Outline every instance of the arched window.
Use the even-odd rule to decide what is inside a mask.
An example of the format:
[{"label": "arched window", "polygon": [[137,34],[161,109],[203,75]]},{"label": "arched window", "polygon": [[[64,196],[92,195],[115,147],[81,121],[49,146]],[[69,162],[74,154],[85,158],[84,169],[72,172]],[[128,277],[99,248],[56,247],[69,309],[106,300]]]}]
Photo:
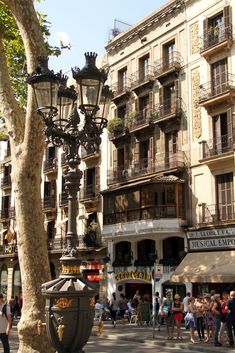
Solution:
[{"label": "arched window", "polygon": [[144,239],[146,240],[139,241],[137,245],[137,260],[135,261],[135,265],[138,266],[153,266],[155,261],[155,256],[156,252],[155,247],[155,241],[150,239]]},{"label": "arched window", "polygon": [[183,257],[184,251],[184,239],[180,237],[169,237],[171,238],[164,239],[163,242],[163,257],[162,262],[164,265],[168,265],[172,266],[177,265],[179,264]]},{"label": "arched window", "polygon": [[113,266],[130,266],[131,264],[132,257],[131,248],[131,243],[126,241],[124,241],[116,244],[115,249],[115,261],[113,262]]},{"label": "arched window", "polygon": [[7,266],[4,264],[1,269],[0,276],[0,290],[2,294],[3,292],[3,295],[7,295],[8,279],[8,273]]}]

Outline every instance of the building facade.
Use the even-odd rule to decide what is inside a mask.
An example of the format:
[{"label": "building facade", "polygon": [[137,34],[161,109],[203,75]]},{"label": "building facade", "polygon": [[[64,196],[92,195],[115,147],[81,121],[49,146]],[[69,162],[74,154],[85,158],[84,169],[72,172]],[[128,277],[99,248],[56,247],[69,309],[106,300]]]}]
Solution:
[{"label": "building facade", "polygon": [[[214,277],[208,272],[210,263],[219,271],[217,264],[226,257],[229,264],[233,265],[234,249],[234,122],[234,57],[233,32],[234,14],[232,1],[215,1],[205,2],[200,1],[171,1],[132,27],[109,42],[106,48],[110,74],[109,78],[114,96],[109,116],[108,175],[107,187],[103,192],[103,235],[106,240],[110,259],[107,269],[109,295],[114,291],[132,296],[137,288],[143,294],[157,290],[163,294],[168,289],[183,295],[187,292],[209,291],[212,287],[228,289],[235,283],[234,274]],[[203,268],[206,275],[195,278],[194,272],[201,273]],[[207,238],[215,240],[215,244],[208,242]]]},{"label": "building facade", "polygon": [[[100,297],[110,297],[113,292],[132,297],[137,290],[151,296],[156,289],[163,295],[167,289],[185,296],[186,290],[196,294],[200,291],[208,291],[212,288],[229,289],[235,285],[235,276],[231,269],[234,263],[235,253],[234,170],[234,132],[235,58],[234,36],[235,10],[232,0],[213,0],[209,2],[198,0],[172,0],[124,32],[120,33],[109,41],[100,63],[109,70],[108,79],[113,95],[108,114],[108,125],[103,134],[100,152],[96,154],[81,150],[83,178],[79,198],[77,225],[83,274],[87,278],[100,283]],[[43,165],[42,184],[42,201],[52,278],[59,274],[59,261],[67,228],[67,196],[64,184],[63,171],[66,167],[62,151],[49,144],[46,149]],[[10,147],[7,141],[1,143],[1,220],[0,285],[9,297],[21,294],[20,270],[17,259],[17,226],[14,213],[14,200],[11,190],[10,176],[11,170]]]}]

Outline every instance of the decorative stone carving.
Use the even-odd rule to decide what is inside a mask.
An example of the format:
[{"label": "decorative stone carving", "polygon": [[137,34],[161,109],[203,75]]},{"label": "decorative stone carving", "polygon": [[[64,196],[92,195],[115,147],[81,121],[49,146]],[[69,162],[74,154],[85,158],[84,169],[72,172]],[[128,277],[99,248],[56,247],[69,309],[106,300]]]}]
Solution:
[{"label": "decorative stone carving", "polygon": [[201,136],[202,132],[201,113],[201,108],[198,102],[199,93],[200,87],[199,89],[200,83],[200,68],[198,67],[191,71],[192,85],[192,118],[193,140],[197,139]]},{"label": "decorative stone carving", "polygon": [[198,22],[196,22],[191,25],[190,26],[190,46],[191,54],[195,54],[199,52],[199,27]]}]

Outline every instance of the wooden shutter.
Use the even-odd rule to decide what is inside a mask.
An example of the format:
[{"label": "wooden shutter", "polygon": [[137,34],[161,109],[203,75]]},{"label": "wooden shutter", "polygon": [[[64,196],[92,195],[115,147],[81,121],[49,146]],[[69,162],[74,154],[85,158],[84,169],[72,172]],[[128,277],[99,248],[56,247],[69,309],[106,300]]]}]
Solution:
[{"label": "wooden shutter", "polygon": [[213,133],[213,147],[216,152],[220,143],[221,145],[221,120],[219,115],[212,117]]},{"label": "wooden shutter", "polygon": [[231,22],[231,18],[230,17],[231,15],[230,6],[225,6],[223,10],[224,24],[226,33],[228,33],[227,31]]},{"label": "wooden shutter", "polygon": [[117,150],[118,149],[114,148],[113,153],[113,169],[114,173],[117,172]]},{"label": "wooden shutter", "polygon": [[148,158],[150,163],[149,162],[151,169],[152,170],[154,163],[155,147],[154,149],[155,145],[154,147],[155,142],[154,137],[150,137],[149,142]]},{"label": "wooden shutter", "polygon": [[175,79],[175,98],[172,99],[173,108],[174,107],[174,105],[176,110],[180,109],[180,96],[181,98],[180,91],[180,82],[178,78],[176,81]]},{"label": "wooden shutter", "polygon": [[232,114],[232,108],[229,108],[227,111],[227,127],[228,139],[227,144],[228,142],[228,147],[229,149],[232,148],[233,144],[234,140],[233,142],[233,128],[234,128],[233,124],[233,120],[234,118]]},{"label": "wooden shutter", "polygon": [[206,18],[203,22],[203,41],[204,39],[203,47],[206,48],[207,48],[208,44],[208,32],[209,28],[208,23],[208,18]]},{"label": "wooden shutter", "polygon": [[163,100],[163,87],[160,87],[159,90],[159,112],[160,116],[163,116],[164,115]]},{"label": "wooden shutter", "polygon": [[153,91],[149,92],[149,108],[152,109],[153,109],[153,92],[151,92]]},{"label": "wooden shutter", "polygon": [[138,166],[139,162],[139,142],[136,138],[134,150],[134,158],[135,164],[137,164]]}]

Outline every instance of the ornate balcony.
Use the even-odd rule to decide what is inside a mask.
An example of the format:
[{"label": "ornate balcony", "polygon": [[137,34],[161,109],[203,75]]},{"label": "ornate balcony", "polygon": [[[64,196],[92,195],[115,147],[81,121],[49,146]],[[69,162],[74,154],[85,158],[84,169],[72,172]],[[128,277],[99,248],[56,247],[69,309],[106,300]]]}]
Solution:
[{"label": "ornate balcony", "polygon": [[81,202],[86,200],[90,200],[99,197],[100,187],[93,185],[88,185],[85,187],[80,189],[79,195],[79,199]]},{"label": "ornate balcony", "polygon": [[169,98],[163,100],[163,104],[158,106],[158,113],[154,119],[153,121],[157,123],[161,123],[170,120],[175,119],[179,120],[181,118],[182,114],[182,99],[180,98]]},{"label": "ornate balcony", "polygon": [[58,239],[54,239],[54,238],[52,239],[48,239],[48,250],[52,252],[60,252],[58,253],[62,252],[64,245],[65,241],[66,240],[62,238]]},{"label": "ornate balcony", "polygon": [[200,38],[201,40],[201,44],[200,51],[201,55],[208,59],[213,55],[220,53],[218,52],[224,53],[224,51],[228,50],[231,48],[233,41],[232,24],[227,25],[226,27],[224,23],[221,24],[210,28],[209,29],[205,34],[205,35]]},{"label": "ornate balcony", "polygon": [[43,203],[43,207],[44,211],[47,210],[55,209],[56,205],[56,201],[55,196],[44,196]]},{"label": "ornate balcony", "polygon": [[85,160],[96,158],[98,158],[100,155],[100,151],[92,151],[86,150],[83,146],[81,149],[81,158]]},{"label": "ornate balcony", "polygon": [[216,105],[222,104],[224,105],[227,101],[227,103],[232,104],[234,100],[235,94],[235,75],[229,74],[225,75],[221,75],[216,77],[216,80],[210,81],[202,85],[200,85],[199,100],[199,104],[207,109],[209,109],[215,106]]},{"label": "ornate balcony", "polygon": [[137,94],[141,88],[145,87],[152,88],[152,87],[154,83],[154,67],[149,65],[145,70],[141,69],[131,75],[130,82],[131,80],[131,89],[135,91],[136,91]]},{"label": "ornate balcony", "polygon": [[[147,108],[137,112],[133,117],[130,112],[128,119],[129,121],[128,127],[129,125],[129,130],[130,132],[134,131],[139,130],[148,126],[157,119],[157,118],[159,114],[158,105],[157,105],[153,108]],[[132,114],[134,113],[133,111]]]},{"label": "ornate balcony", "polygon": [[59,194],[59,207],[63,207],[68,205],[68,194],[66,192],[62,192],[64,193]]},{"label": "ornate balcony", "polygon": [[1,179],[1,188],[4,189],[11,188],[11,176],[9,175],[6,176]]},{"label": "ornate balcony", "polygon": [[170,57],[165,57],[163,56],[162,58],[155,62],[155,76],[158,80],[162,84],[170,75],[177,76],[182,67],[183,61],[181,54],[177,51],[174,51]]},{"label": "ornate balcony", "polygon": [[2,208],[0,213],[1,221],[8,220],[9,218],[10,213],[10,209],[8,208]]},{"label": "ornate balcony", "polygon": [[222,136],[221,137],[212,139],[207,141],[203,141],[199,144],[201,144],[201,159],[205,159],[212,160],[219,159],[222,157],[224,158],[230,152],[231,152],[231,156],[233,159],[233,151],[234,141],[233,136],[235,136],[235,129],[231,135],[231,136],[227,134]]},{"label": "ornate balcony", "polygon": [[44,173],[56,172],[58,167],[58,163],[57,158],[48,158],[50,159],[46,159],[43,164],[43,169]]},{"label": "ornate balcony", "polygon": [[128,80],[126,81],[121,83],[119,82],[112,84],[110,88],[113,94],[113,96],[112,100],[115,102],[121,99],[124,99],[125,96],[129,96],[131,92],[131,88],[130,81]]},{"label": "ornate balcony", "polygon": [[226,223],[227,222],[234,222],[235,218],[235,205],[234,201],[229,203],[221,203],[209,205],[205,204],[207,203],[202,203],[200,209],[200,218],[199,222],[203,224],[209,224],[207,225],[220,223],[222,222]]},{"label": "ornate balcony", "polygon": [[185,153],[182,151],[177,151],[174,153],[161,153],[157,155],[155,160],[148,158],[144,158],[139,160],[135,162],[133,166],[119,166],[116,168],[109,170],[108,175],[108,184],[123,182],[130,179],[142,176],[159,172],[180,171],[185,168],[187,162]]}]

